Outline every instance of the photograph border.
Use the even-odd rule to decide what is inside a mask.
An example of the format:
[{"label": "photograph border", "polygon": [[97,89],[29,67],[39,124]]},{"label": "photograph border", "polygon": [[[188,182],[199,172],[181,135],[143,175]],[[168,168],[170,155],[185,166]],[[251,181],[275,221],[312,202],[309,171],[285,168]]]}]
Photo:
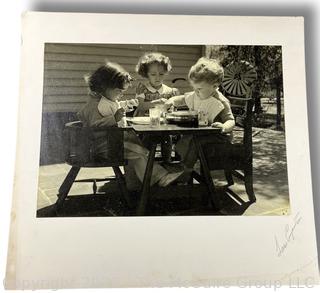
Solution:
[{"label": "photograph border", "polygon": [[[252,17],[97,14],[55,13],[32,13],[23,14],[23,35],[17,153],[13,207],[14,219],[11,224],[9,253],[6,282],[7,288],[28,289],[43,287],[50,289],[53,283],[57,288],[179,286],[208,286],[224,280],[230,285],[245,281],[281,280],[282,284],[295,281],[319,283],[313,207],[308,133],[304,52],[304,34],[303,17]],[[43,46],[45,42],[104,43],[148,43],[258,45],[281,45],[283,49],[283,73],[288,174],[291,215],[283,217],[160,217],[45,219],[36,219],[36,209],[42,106],[43,76]],[[284,250],[280,257],[277,253],[275,239],[282,238]],[[56,262],[56,270],[42,264]],[[123,19],[123,24],[118,26],[109,25]],[[166,27],[172,27],[172,34],[166,34]],[[61,274],[61,267],[68,278],[64,279]],[[60,249],[68,246],[67,252]],[[260,256],[252,260],[252,255]],[[43,285],[39,280],[46,280]],[[236,26],[237,34],[233,34]]]}]

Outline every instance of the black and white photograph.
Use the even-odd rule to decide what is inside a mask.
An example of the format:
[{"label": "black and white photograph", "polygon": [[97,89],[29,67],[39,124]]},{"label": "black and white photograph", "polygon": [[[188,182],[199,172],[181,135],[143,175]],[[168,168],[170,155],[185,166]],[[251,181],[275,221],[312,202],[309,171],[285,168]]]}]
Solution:
[{"label": "black and white photograph", "polygon": [[287,171],[283,101],[282,56],[282,46],[189,45],[87,44],[72,44],[46,43],[44,47],[44,78],[37,213],[37,217],[64,216],[140,216],[221,215],[288,215],[290,210]]},{"label": "black and white photograph", "polygon": [[304,41],[304,21],[302,17],[221,16],[27,12],[22,17],[20,92],[19,102],[16,159],[5,287],[11,289],[114,288],[228,286],[250,285],[265,282],[275,287],[279,284],[315,284],[319,281],[309,147]]}]

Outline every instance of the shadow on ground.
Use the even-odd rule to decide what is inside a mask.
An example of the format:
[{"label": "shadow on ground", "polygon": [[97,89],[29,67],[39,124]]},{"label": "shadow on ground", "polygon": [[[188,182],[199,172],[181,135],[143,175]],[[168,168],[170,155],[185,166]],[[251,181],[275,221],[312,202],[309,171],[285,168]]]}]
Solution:
[{"label": "shadow on ground", "polygon": [[[215,171],[211,173],[216,186],[220,186],[219,191],[222,208],[218,214],[204,199],[207,192],[206,188],[195,184],[196,189],[189,191],[185,186],[172,186],[163,191],[159,188],[152,191],[147,209],[146,216],[176,216],[181,215],[185,216],[204,215],[288,215],[290,211],[286,155],[285,132],[267,129],[253,128],[253,173],[254,189],[257,199],[256,203],[252,204],[248,203],[248,198],[245,191],[243,182],[234,177],[235,183],[227,193],[225,186],[226,182],[223,171]],[[66,164],[40,166],[38,193],[38,217],[48,217],[55,216],[66,217],[135,216],[136,208],[129,209],[119,201],[119,193],[118,186],[112,181],[106,187],[107,193],[96,195],[89,195],[92,191],[92,184],[86,183],[74,184],[70,191],[70,195],[57,216],[54,210],[54,204],[57,199],[58,189],[71,167]],[[78,179],[93,178],[102,178],[112,175],[112,168],[84,169],[80,171]],[[138,194],[131,195],[136,204],[138,201]],[[235,140],[239,140],[240,131],[235,131]],[[195,169],[200,169],[198,164]]]},{"label": "shadow on ground", "polygon": [[[179,186],[171,186],[170,188],[162,189],[161,188],[153,189],[146,211],[146,216],[179,216],[214,215],[242,215],[251,204],[240,199],[238,203],[229,196],[230,192],[226,187],[221,187],[217,189],[220,199],[221,210],[216,212],[207,196],[206,186],[196,184],[192,187],[183,185]],[[94,195],[90,194],[86,195],[76,195],[68,197],[61,208],[57,213],[55,206],[51,205],[38,210],[37,217],[97,217],[120,216],[135,216],[137,204],[139,200],[137,193],[132,193],[133,204],[133,208],[128,208],[126,204],[119,200],[120,194],[116,185],[110,181],[108,188],[108,193]]]}]

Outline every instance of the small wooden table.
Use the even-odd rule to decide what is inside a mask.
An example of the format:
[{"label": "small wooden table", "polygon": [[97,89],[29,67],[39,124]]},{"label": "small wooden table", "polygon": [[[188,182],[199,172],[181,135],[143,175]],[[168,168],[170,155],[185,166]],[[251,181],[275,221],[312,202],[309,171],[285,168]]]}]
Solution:
[{"label": "small wooden table", "polygon": [[144,215],[147,203],[150,190],[150,182],[152,174],[153,166],[157,144],[161,141],[161,137],[164,135],[174,135],[178,134],[183,135],[192,135],[199,157],[200,161],[203,171],[203,176],[208,189],[209,196],[214,207],[218,209],[219,207],[219,200],[217,196],[213,182],[211,178],[210,171],[207,164],[202,147],[198,140],[197,141],[197,136],[202,135],[211,134],[220,134],[222,129],[210,127],[183,127],[171,124],[163,124],[159,126],[155,127],[148,125],[138,125],[132,124],[133,130],[138,134],[148,134],[152,143],[151,149],[149,153],[148,160],[144,176],[141,195],[140,201],[137,208],[137,215]]}]

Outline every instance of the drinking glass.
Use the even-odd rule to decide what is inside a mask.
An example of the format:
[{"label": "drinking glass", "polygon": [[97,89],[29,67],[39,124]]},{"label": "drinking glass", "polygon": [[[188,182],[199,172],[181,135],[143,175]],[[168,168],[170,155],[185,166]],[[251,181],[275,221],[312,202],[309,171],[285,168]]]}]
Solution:
[{"label": "drinking glass", "polygon": [[159,108],[150,108],[149,110],[150,124],[152,127],[156,127],[160,126],[160,118],[161,112]]},{"label": "drinking glass", "polygon": [[198,114],[199,126],[207,126],[208,124],[208,117],[207,113],[206,113],[203,111],[199,111]]}]

